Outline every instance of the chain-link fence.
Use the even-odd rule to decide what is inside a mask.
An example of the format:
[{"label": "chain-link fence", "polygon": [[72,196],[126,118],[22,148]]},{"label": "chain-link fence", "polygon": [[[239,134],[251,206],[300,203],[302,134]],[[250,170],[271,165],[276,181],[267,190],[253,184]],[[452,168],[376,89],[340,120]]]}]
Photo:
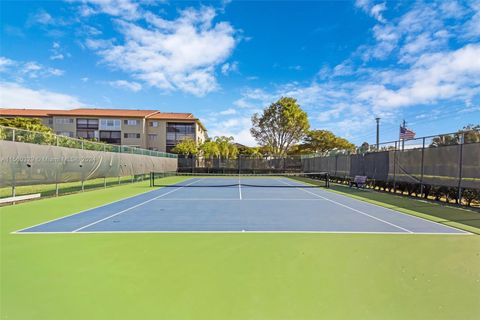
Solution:
[{"label": "chain-link fence", "polygon": [[204,173],[238,173],[242,174],[269,173],[277,173],[300,172],[302,171],[302,162],[300,156],[277,157],[273,156],[261,157],[252,157],[240,156],[235,159],[226,159],[221,157],[208,159],[202,157],[188,156],[179,156],[178,161],[178,171],[181,172]]},{"label": "chain-link fence", "polygon": [[407,191],[424,195],[439,189],[446,196],[457,201],[461,199],[463,190],[473,190],[478,193],[480,189],[480,132],[468,132],[426,137],[409,140],[380,144],[380,148],[369,149],[370,151],[363,153],[346,155],[342,154],[330,155],[312,155],[303,157],[303,171],[328,172],[331,176],[341,180],[349,180],[356,176],[367,176],[371,185],[384,187],[395,190],[407,189]]},{"label": "chain-link fence", "polygon": [[16,142],[21,142],[42,145],[48,145],[75,149],[121,153],[135,154],[169,158],[177,158],[176,154],[144,149],[140,148],[122,145],[113,145],[100,142],[82,139],[78,139],[46,132],[38,132],[14,128],[8,127],[0,126],[0,140]]},{"label": "chain-link fence", "polygon": [[0,136],[0,198],[12,197],[40,192],[42,196],[57,195],[129,182],[147,179],[150,172],[175,172],[177,168],[177,160],[176,155],[153,151],[81,140],[60,136],[23,130],[1,127]]}]

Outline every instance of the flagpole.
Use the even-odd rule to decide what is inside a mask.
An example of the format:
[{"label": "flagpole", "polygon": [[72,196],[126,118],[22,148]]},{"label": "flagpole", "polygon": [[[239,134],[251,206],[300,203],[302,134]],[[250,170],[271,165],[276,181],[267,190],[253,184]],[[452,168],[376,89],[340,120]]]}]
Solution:
[{"label": "flagpole", "polygon": [[[402,141],[402,151],[404,151],[404,146],[405,138],[403,138]],[[406,122],[407,121],[403,120],[403,127],[405,130],[406,126]]]}]

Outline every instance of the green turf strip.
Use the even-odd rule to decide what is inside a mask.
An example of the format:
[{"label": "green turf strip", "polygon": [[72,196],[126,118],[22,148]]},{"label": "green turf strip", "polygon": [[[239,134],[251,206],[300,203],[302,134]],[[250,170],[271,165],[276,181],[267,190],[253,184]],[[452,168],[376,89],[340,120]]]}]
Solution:
[{"label": "green turf strip", "polygon": [[480,237],[473,235],[424,235],[340,234],[256,234],[252,233],[216,234],[10,234],[15,230],[150,190],[145,182],[0,208],[1,238],[0,319],[321,319],[477,319],[480,309]]}]

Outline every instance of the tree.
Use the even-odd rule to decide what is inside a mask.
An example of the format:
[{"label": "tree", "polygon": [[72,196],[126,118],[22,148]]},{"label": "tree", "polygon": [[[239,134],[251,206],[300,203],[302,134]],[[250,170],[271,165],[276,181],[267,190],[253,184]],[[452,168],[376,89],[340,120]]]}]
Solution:
[{"label": "tree", "polygon": [[286,97],[282,97],[276,102],[271,104],[268,108],[264,109],[262,115],[255,113],[252,118],[252,127],[250,131],[252,135],[260,145],[266,147],[271,150],[274,155],[285,155],[292,145],[296,144],[303,139],[309,128],[309,123],[307,115],[300,107],[294,98]]},{"label": "tree", "polygon": [[236,146],[233,142],[234,138],[232,137],[221,136],[219,137],[215,137],[213,141],[217,144],[219,152],[219,156],[225,159],[234,159],[236,158],[238,154],[238,150]]},{"label": "tree", "polygon": [[204,158],[209,159],[211,159],[220,156],[220,152],[218,148],[218,146],[215,142],[211,140],[207,140],[200,146],[200,150]]},{"label": "tree", "polygon": [[[8,127],[10,128],[23,129],[15,131],[15,141],[32,143],[39,144],[53,144],[55,140],[52,129],[47,126],[43,124],[39,118],[25,118],[17,117],[15,118],[0,118],[0,126]],[[8,135],[12,135],[8,131],[8,129],[2,129],[2,139],[6,139]]]},{"label": "tree", "polygon": [[463,127],[463,129],[459,131],[459,134],[463,134],[464,136],[464,142],[467,143],[476,143],[480,142],[480,125],[478,124],[476,125],[470,124],[468,125]]},{"label": "tree", "polygon": [[31,131],[53,133],[52,129],[42,123],[42,121],[38,118],[27,118],[18,117],[14,118],[0,118],[0,126],[10,127],[15,128]]},{"label": "tree", "polygon": [[369,147],[370,147],[368,143],[367,142],[363,142],[359,148],[359,152],[361,153],[365,153],[369,151]]},{"label": "tree", "polygon": [[430,147],[437,147],[441,146],[452,145],[457,144],[458,139],[456,138],[459,138],[454,135],[445,135],[441,136],[438,136],[432,139],[432,141],[430,145]]},{"label": "tree", "polygon": [[347,140],[343,138],[337,136],[331,132],[327,130],[310,130],[306,135],[302,149],[311,153],[321,153],[333,150],[346,150],[351,151],[355,149],[355,145]]},{"label": "tree", "polygon": [[251,158],[259,158],[263,157],[259,147],[237,146],[240,155]]},{"label": "tree", "polygon": [[464,143],[471,143],[480,142],[480,125],[469,124],[465,126],[453,135],[441,135],[432,139],[430,147],[435,147],[451,145],[460,144],[462,134],[464,138]]},{"label": "tree", "polygon": [[174,152],[185,156],[196,155],[198,152],[198,148],[196,143],[193,139],[189,138],[185,139],[184,139],[175,146],[172,150]]}]

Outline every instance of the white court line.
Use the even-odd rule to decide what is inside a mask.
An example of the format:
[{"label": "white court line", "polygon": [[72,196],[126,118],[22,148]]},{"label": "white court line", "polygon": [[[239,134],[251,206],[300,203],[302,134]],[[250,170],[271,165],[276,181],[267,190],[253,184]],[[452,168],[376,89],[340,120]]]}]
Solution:
[{"label": "white court line", "polygon": [[72,231],[70,231],[74,233],[94,225],[113,217],[133,209],[150,202],[167,195],[198,182],[202,180],[203,179],[199,179],[190,183],[170,191],[161,195],[145,201],[136,205],[123,210],[111,215],[91,223],[76,229]]},{"label": "white court line", "polygon": [[235,198],[184,198],[186,199],[178,198],[169,198],[167,199],[156,199],[156,201],[241,201],[239,200],[248,201],[325,201],[325,199],[313,198],[290,198],[292,199],[286,198],[263,198],[265,199],[259,198],[241,198],[243,199]]},{"label": "white court line", "polygon": [[[401,227],[397,225],[384,220],[371,215],[364,212],[356,209],[349,206],[333,200],[327,198],[314,193],[304,189],[299,186],[295,189],[298,189],[328,201],[349,209],[353,211],[379,221],[410,233],[414,233],[414,232],[405,228]],[[287,185],[294,186],[296,186],[283,181],[279,179],[277,180]]]},{"label": "white court line", "polygon": [[[144,192],[127,197],[94,207],[90,208],[77,212],[64,216],[45,221],[28,227],[17,230],[11,233],[23,232],[22,231],[42,225],[56,221],[73,216],[92,210],[100,208],[116,203],[133,198],[150,193],[157,192],[164,189],[165,188],[159,188],[161,189],[157,189]],[[190,178],[186,181],[191,180]]]},{"label": "white court line", "polygon": [[238,179],[239,193],[239,200],[242,200],[242,191],[241,187],[240,174]]},{"label": "white court line", "polygon": [[239,231],[241,230],[233,231],[198,231],[194,230],[190,231],[184,231],[180,230],[172,231],[158,231],[160,230],[145,231],[139,230],[141,231],[83,231],[77,232],[63,231],[41,232],[42,231],[33,232],[28,231],[15,234],[70,234],[74,235],[87,234],[163,234],[176,234],[180,233],[191,234],[220,234],[243,233],[263,233],[272,234],[276,233],[283,234],[281,233],[300,234],[383,234],[406,235],[447,235],[456,236],[473,235],[469,233],[453,233],[431,232],[416,232],[414,233],[379,231],[306,231],[282,230],[284,231],[263,231],[259,230],[251,231]]},{"label": "white court line", "polygon": [[451,226],[432,220],[411,214],[406,213],[387,207],[377,204],[358,199],[351,197],[347,195],[326,190],[326,192],[327,192],[355,200],[360,201],[363,203],[381,208],[403,216],[406,216],[410,218],[422,220],[429,223],[441,226],[441,227],[454,230],[459,231],[462,233],[470,234],[474,234],[474,233],[458,228]]}]

